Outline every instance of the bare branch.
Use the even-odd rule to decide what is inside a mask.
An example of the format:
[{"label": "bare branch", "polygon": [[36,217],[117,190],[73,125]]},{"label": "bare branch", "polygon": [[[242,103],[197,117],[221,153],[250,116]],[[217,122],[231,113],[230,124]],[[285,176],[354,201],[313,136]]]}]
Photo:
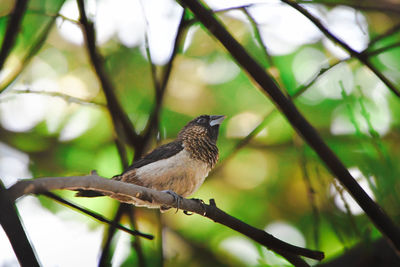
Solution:
[{"label": "bare branch", "polygon": [[359,10],[372,11],[377,11],[387,13],[392,13],[396,14],[400,13],[400,5],[393,3],[395,2],[383,1],[350,1],[342,0],[344,1],[316,0],[299,0],[298,3],[305,4],[322,4],[328,6],[340,6],[338,5],[348,6]]},{"label": "bare branch", "polygon": [[382,34],[375,37],[370,40],[372,41],[370,41],[367,49],[371,48],[373,46],[378,42],[383,39],[392,35],[400,31],[400,23],[397,24],[390,28],[385,32]]},{"label": "bare branch", "polygon": [[400,42],[396,42],[396,43],[391,44],[387,46],[379,48],[378,49],[366,52],[364,53],[366,54],[370,57],[374,56],[387,52],[389,50],[400,47]]},{"label": "bare branch", "polygon": [[[184,36],[185,31],[188,25],[185,19],[186,10],[184,9],[178,28],[174,43],[173,50],[170,59],[166,65],[163,69],[163,71],[160,83],[154,81],[155,87],[155,104],[151,114],[147,125],[143,135],[146,143],[147,143],[152,134],[159,126],[159,119],[163,100],[168,83],[170,76],[172,71],[173,63],[180,49],[181,43]],[[152,78],[155,79],[155,77]]]},{"label": "bare branch", "polygon": [[[4,77],[2,81],[0,81],[0,93],[4,91],[10,84],[12,84],[19,75],[28,64],[33,57],[40,49],[44,43],[56,19],[56,17],[52,17],[41,32],[39,33],[38,38],[34,41],[32,45],[21,61],[21,65],[20,63],[15,69],[12,74],[11,73],[8,77]],[[58,10],[62,7],[63,1],[59,3],[59,6],[57,6],[57,10]]]},{"label": "bare branch", "polygon": [[[226,158],[221,159],[219,165],[213,169],[213,173],[217,171],[217,169],[221,168],[223,162],[237,153],[240,149],[244,147],[260,132],[269,124],[270,118],[276,111],[275,109],[270,111],[265,115],[263,120],[248,135],[241,140],[234,146],[229,154]],[[361,53],[368,57],[372,57],[391,49],[399,47],[400,43],[395,43],[375,50],[371,50],[371,46],[372,46],[377,42],[395,33],[400,30],[400,24],[398,24],[388,30],[384,33],[371,40],[369,46],[363,51]],[[301,95],[317,81],[320,77],[339,64],[345,62],[355,59],[351,56],[351,57],[341,60],[339,60],[329,66],[325,68],[321,68],[318,73],[314,74],[313,77],[309,81],[295,89],[293,94],[288,95],[291,99],[295,99]]]},{"label": "bare branch", "polygon": [[[86,47],[88,51],[89,57],[94,69],[101,84],[106,97],[111,116],[116,127],[116,132],[121,131],[118,136],[123,135],[131,145],[136,148],[140,147],[142,138],[136,133],[134,128],[127,115],[122,108],[115,94],[115,89],[107,75],[102,63],[103,61],[102,57],[96,48],[95,39],[95,32],[93,23],[87,19],[85,11],[84,0],[77,0],[80,16],[80,20],[83,30],[85,39]],[[122,131],[120,129],[121,126]]]},{"label": "bare branch", "polygon": [[27,8],[28,0],[17,0],[14,7],[10,17],[4,37],[0,52],[0,70],[2,70],[4,64],[15,42],[20,29],[20,26],[24,15]]},{"label": "bare branch", "polygon": [[328,38],[335,43],[339,45],[349,53],[352,57],[356,58],[365,65],[382,81],[396,96],[400,97],[400,92],[389,79],[380,72],[370,61],[368,57],[363,54],[358,52],[349,46],[348,44],[341,40],[333,34],[315,17],[304,8],[297,3],[291,0],[280,0],[283,2],[294,8],[306,17]]},{"label": "bare branch", "polygon": [[246,6],[241,9],[246,16],[249,21],[251,25],[256,39],[258,44],[259,44],[263,51],[267,61],[271,68],[275,66],[274,61],[272,57],[268,52],[267,46],[266,46],[265,42],[263,42],[260,31],[259,30],[258,25],[256,21],[248,10]]},{"label": "bare branch", "polygon": [[246,71],[251,77],[272,100],[292,125],[300,134],[319,156],[336,178],[342,183],[380,231],[393,245],[396,250],[400,252],[400,230],[378,204],[373,201],[352,176],[344,165],[335,154],[325,143],[316,130],[304,117],[297,109],[291,100],[285,97],[274,81],[269,76],[259,64],[250,56],[239,42],[235,39],[232,36],[216,18],[211,11],[207,9],[196,0],[181,0],[180,2],[194,13],[199,21],[208,29],[210,33],[216,37],[232,56]]},{"label": "bare branch", "polygon": [[21,266],[40,266],[37,260],[33,249],[28,239],[20,221],[18,217],[17,211],[13,201],[9,197],[0,179],[0,224],[4,230],[11,244],[15,254]]},{"label": "bare branch", "polygon": [[[135,250],[137,254],[138,261],[138,267],[145,267],[147,266],[146,261],[143,250],[141,241],[139,238],[135,238],[132,242],[132,245]],[[127,213],[129,218],[130,224],[134,229],[138,229],[138,227],[136,217],[136,212],[137,208],[133,206],[128,206],[128,210],[125,212]]]},{"label": "bare branch", "polygon": [[82,105],[87,105],[105,107],[107,106],[105,104],[93,101],[90,101],[76,97],[63,93],[59,92],[49,91],[40,91],[29,89],[17,89],[13,88],[11,91],[7,91],[8,93],[19,94],[32,94],[45,95],[49,96],[62,98],[65,102],[72,103],[76,103]]},{"label": "bare branch", "polygon": [[[127,203],[133,202],[136,197],[156,205],[165,205],[201,215],[226,226],[247,236],[257,242],[282,255],[292,262],[300,259],[297,255],[303,256],[319,260],[324,259],[324,253],[307,249],[291,245],[276,238],[262,230],[253,227],[231,216],[217,208],[214,201],[210,199],[210,205],[205,204],[197,200],[183,198],[178,207],[174,197],[169,194],[136,185],[108,179],[94,175],[87,176],[58,177],[48,178],[38,178],[30,180],[21,180],[7,190],[10,197],[14,201],[20,197],[27,194],[35,194],[42,193],[57,189],[78,190],[95,190],[100,191],[113,198],[119,198],[123,197]],[[298,266],[307,266],[300,264]]]},{"label": "bare branch", "polygon": [[[106,239],[103,245],[100,258],[99,261],[99,266],[105,266],[110,265],[111,259],[110,255],[111,243],[114,236],[116,232],[116,227],[111,226],[111,228],[110,226],[105,234],[106,238]],[[113,224],[118,224],[122,217],[125,212],[127,204],[123,203],[121,203],[118,208],[116,213],[113,219]]]}]

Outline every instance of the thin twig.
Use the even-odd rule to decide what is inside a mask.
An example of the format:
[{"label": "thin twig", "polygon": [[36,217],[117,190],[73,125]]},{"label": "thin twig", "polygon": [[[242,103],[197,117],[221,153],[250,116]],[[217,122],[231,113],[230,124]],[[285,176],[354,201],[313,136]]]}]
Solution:
[{"label": "thin twig", "polygon": [[375,50],[366,52],[366,54],[370,57],[376,56],[383,53],[387,52],[387,51],[395,48],[399,48],[400,44],[400,42],[396,42],[396,43],[391,44],[387,46],[379,48]]},{"label": "thin twig", "polygon": [[378,42],[383,39],[392,35],[400,31],[400,23],[399,23],[395,25],[387,30],[387,31],[382,34],[378,35],[370,40],[369,44],[367,49],[369,49],[373,46]]},{"label": "thin twig", "polygon": [[[235,145],[230,152],[227,157],[221,159],[217,167],[213,169],[213,172],[222,167],[223,162],[231,157],[237,153],[240,149],[244,147],[260,132],[265,128],[270,121],[271,121],[269,117],[273,115],[277,110],[272,110],[264,116],[263,121],[252,131]],[[333,68],[341,63],[346,62],[353,59],[352,55],[351,57],[341,60],[339,60],[332,64],[328,67],[322,68],[307,82],[294,90],[295,93],[289,95],[290,99],[295,99],[302,94],[309,88],[323,75]],[[391,45],[378,49],[374,51],[369,51],[371,46],[368,47],[363,51],[361,53],[368,57],[371,57],[386,51],[387,49],[391,49],[396,47],[400,44],[396,43]],[[377,36],[374,40],[378,41],[394,33],[400,29],[400,23],[394,27],[381,35]]]},{"label": "thin twig", "polygon": [[[132,245],[135,250],[137,254],[138,262],[138,266],[141,267],[145,267],[147,266],[146,261],[143,250],[141,242],[141,240],[137,238],[136,238],[132,241]],[[136,217],[136,211],[137,211],[136,207],[129,205],[128,208],[127,212],[131,226],[135,229],[139,229],[138,228]]]},{"label": "thin twig", "polygon": [[322,4],[328,6],[338,6],[340,5],[352,7],[359,10],[372,11],[377,11],[387,13],[393,13],[397,14],[400,13],[400,7],[399,5],[394,3],[395,2],[375,1],[370,2],[362,1],[332,1],[332,2],[324,0],[299,0],[296,2],[303,4]]},{"label": "thin twig", "polygon": [[102,107],[106,107],[106,105],[105,104],[93,101],[90,101],[69,95],[64,93],[51,91],[40,91],[29,89],[17,89],[13,88],[12,90],[8,91],[6,91],[10,94],[34,94],[43,95],[62,98],[65,102],[70,103],[76,103],[82,105],[98,106]]},{"label": "thin twig", "polygon": [[[327,217],[327,221],[328,221],[339,242],[340,242],[346,251],[348,247],[337,223],[334,216],[333,212],[328,211],[323,214]],[[321,174],[319,170],[319,166],[317,164],[315,167],[315,175],[316,179],[324,190],[328,190],[329,192],[329,185]],[[336,210],[336,206],[334,205],[334,201],[331,194],[328,194],[327,198],[328,198],[326,205],[327,206],[332,210]],[[332,183],[334,182],[333,180]]]},{"label": "thin twig", "polygon": [[296,129],[309,145],[318,155],[328,168],[347,189],[376,226],[387,239],[391,241],[396,250],[400,252],[400,230],[378,204],[373,201],[352,176],[344,165],[330,148],[326,144],[320,136],[317,131],[304,117],[297,109],[291,100],[286,98],[274,82],[258,63],[250,56],[239,42],[235,39],[231,35],[212,13],[196,0],[181,0],[182,5],[188,7],[194,13],[197,18],[208,30],[229,52],[238,64],[242,66],[255,82],[257,82],[261,89],[272,99],[274,103],[286,117],[294,129]]},{"label": "thin twig", "polygon": [[141,231],[133,230],[129,229],[117,223],[115,223],[107,219],[101,215],[95,212],[89,210],[85,208],[79,206],[60,197],[53,193],[49,192],[45,192],[40,194],[43,195],[54,200],[59,202],[71,208],[78,210],[83,213],[99,221],[107,224],[111,226],[111,225],[131,235],[136,236],[140,236],[151,240],[155,237],[154,236],[140,232]]},{"label": "thin twig", "polygon": [[115,215],[112,222],[105,235],[105,241],[103,242],[103,246],[99,261],[99,266],[108,266],[112,263],[111,262],[110,252],[112,240],[116,232],[116,227],[113,226],[117,224],[120,222],[120,221],[127,207],[127,204],[123,203],[121,203],[118,207]]},{"label": "thin twig", "polygon": [[[230,158],[237,153],[240,149],[244,147],[260,132],[266,127],[271,120],[269,117],[276,113],[278,110],[271,110],[265,115],[261,123],[256,126],[256,128],[234,146],[228,156],[220,160],[220,164],[215,168],[214,167],[213,172],[222,167],[222,162]],[[290,99],[295,99],[301,95],[317,81],[323,75],[333,68],[342,63],[354,59],[353,56],[345,59],[336,61],[329,66],[320,69],[319,72],[312,76],[313,77],[309,81],[295,89],[293,94],[289,94]],[[360,53],[362,53],[369,57],[375,56],[376,54],[381,53],[389,49],[394,48],[400,45],[396,43],[392,45],[378,49],[374,51],[368,51],[369,47]]]},{"label": "thin twig", "polygon": [[274,61],[272,57],[268,52],[267,46],[266,46],[265,42],[263,42],[258,26],[255,20],[250,13],[247,8],[247,7],[240,8],[246,16],[250,23],[253,29],[254,34],[258,44],[259,44],[262,49],[263,52],[270,67],[271,67],[275,66]]},{"label": "thin twig", "polygon": [[80,22],[77,20],[72,19],[62,14],[58,13],[47,13],[42,10],[38,9],[34,9],[30,8],[27,12],[28,13],[36,14],[38,15],[45,16],[53,18],[59,18],[63,20],[63,21],[67,21],[79,26],[80,26]]},{"label": "thin twig", "polygon": [[116,131],[119,132],[118,136],[124,136],[132,147],[138,148],[142,146],[142,139],[135,131],[134,127],[130,121],[128,116],[122,108],[115,94],[115,90],[102,64],[103,60],[97,49],[95,42],[95,32],[93,23],[89,21],[86,15],[85,8],[83,0],[77,0],[80,17],[79,21],[81,22],[84,34],[86,46],[89,56],[91,62],[98,78],[102,86],[103,91],[106,97],[111,116],[116,126]]},{"label": "thin twig", "polygon": [[[238,142],[231,150],[226,157],[221,159],[218,165],[214,168],[212,172],[215,172],[223,166],[223,165],[228,159],[233,157],[238,151],[244,147],[271,122],[274,115],[279,111],[275,109],[272,109],[268,112],[267,112],[262,121],[245,137]],[[309,88],[324,74],[330,70],[334,67],[341,63],[351,59],[351,58],[344,60],[340,60],[332,64],[326,68],[321,68],[318,74],[314,75],[313,78],[303,85],[299,86],[291,96],[290,94],[288,98],[295,99],[305,92]]]},{"label": "thin twig", "polygon": [[20,31],[20,26],[26,11],[28,2],[27,0],[17,0],[11,13],[10,17],[5,33],[0,52],[0,70],[2,70],[4,64],[15,43],[17,36]]},{"label": "thin twig", "polygon": [[300,165],[302,172],[302,177],[305,185],[307,189],[307,194],[310,204],[312,211],[313,217],[313,221],[314,219],[313,225],[314,243],[316,248],[319,249],[319,243],[320,221],[320,214],[318,208],[315,193],[316,195],[316,192],[312,185],[310,177],[307,168],[307,159],[305,153],[305,148],[303,144],[301,148],[301,153],[299,157]]},{"label": "thin twig", "polygon": [[157,246],[159,261],[160,261],[159,266],[162,267],[164,266],[164,250],[163,241],[164,223],[163,216],[159,210],[157,210],[153,213],[155,213],[157,225],[157,235],[161,238],[158,238],[156,246]]},{"label": "thin twig", "polygon": [[389,79],[380,72],[370,61],[363,53],[360,53],[353,49],[346,43],[341,40],[332,33],[324,26],[320,20],[315,17],[309,12],[304,8],[297,3],[290,0],[280,0],[292,7],[298,11],[311,21],[323,34],[333,42],[339,45],[349,53],[352,57],[356,58],[365,65],[382,81],[396,96],[400,97],[400,92]]},{"label": "thin twig", "polygon": [[149,30],[149,24],[146,18],[145,13],[143,8],[144,19],[145,21],[145,26],[144,43],[147,59],[149,63],[151,76],[156,95],[160,92],[160,85],[157,76],[157,70],[155,65],[153,62],[151,53],[150,48],[148,32]]},{"label": "thin twig", "polygon": [[143,138],[147,144],[154,131],[158,130],[160,117],[161,108],[163,100],[168,83],[172,71],[173,63],[180,49],[181,44],[187,25],[185,18],[186,14],[186,10],[184,9],[178,28],[173,47],[172,53],[170,58],[168,62],[164,68],[163,67],[163,72],[161,76],[161,82],[159,83],[159,87],[155,86],[155,104],[150,116],[149,120],[143,135]]},{"label": "thin twig", "polygon": [[334,180],[333,179],[332,184],[339,195],[340,198],[343,203],[344,207],[346,211],[346,214],[352,227],[354,232],[357,236],[359,238],[361,238],[362,237],[357,225],[355,218],[350,208],[349,204],[345,198],[344,195],[344,191],[342,187],[338,184],[336,180]]},{"label": "thin twig", "polygon": [[[3,81],[0,81],[0,93],[4,91],[11,84],[12,84],[28,64],[33,57],[34,56],[35,56],[42,46],[46,40],[49,33],[56,19],[56,17],[52,18],[51,18],[44,28],[40,33],[38,37],[36,40],[25,55],[21,61],[21,62],[14,70],[12,74],[8,77],[3,78]],[[60,1],[55,9],[59,10],[63,4],[64,2],[65,1]]]},{"label": "thin twig", "polygon": [[284,85],[283,81],[282,81],[279,70],[275,64],[273,59],[271,55],[269,53],[267,47],[265,43],[262,39],[257,23],[249,11],[247,7],[244,7],[241,9],[246,16],[252,26],[255,37],[265,56],[269,66],[268,70],[270,74],[276,81],[282,89],[286,96],[288,96],[288,92]]}]

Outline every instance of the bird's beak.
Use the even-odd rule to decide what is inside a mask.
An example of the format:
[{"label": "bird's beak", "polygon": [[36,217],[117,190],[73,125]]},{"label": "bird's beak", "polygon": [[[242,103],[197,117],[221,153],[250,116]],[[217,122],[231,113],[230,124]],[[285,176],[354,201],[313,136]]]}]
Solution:
[{"label": "bird's beak", "polygon": [[220,125],[226,117],[225,115],[214,115],[210,116],[210,125],[211,127],[216,125]]}]

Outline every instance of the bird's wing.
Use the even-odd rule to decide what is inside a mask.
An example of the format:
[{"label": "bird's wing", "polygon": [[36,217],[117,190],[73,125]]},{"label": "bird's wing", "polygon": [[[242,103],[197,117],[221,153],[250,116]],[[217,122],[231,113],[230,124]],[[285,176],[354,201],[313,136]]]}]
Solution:
[{"label": "bird's wing", "polygon": [[165,159],[173,156],[183,150],[183,145],[181,141],[174,141],[160,146],[155,149],[144,157],[136,161],[124,171],[123,175],[124,174],[133,170],[162,159]]}]

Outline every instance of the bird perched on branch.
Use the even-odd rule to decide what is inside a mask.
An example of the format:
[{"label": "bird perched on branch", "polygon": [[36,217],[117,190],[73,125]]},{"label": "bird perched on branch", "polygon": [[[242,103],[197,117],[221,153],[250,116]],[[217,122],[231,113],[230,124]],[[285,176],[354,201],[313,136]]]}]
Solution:
[{"label": "bird perched on branch", "polygon": [[[166,191],[176,197],[180,196],[185,197],[192,195],[202,184],[210,171],[215,165],[218,159],[218,149],[216,145],[219,132],[219,127],[226,116],[214,115],[201,115],[188,123],[179,133],[177,138],[171,142],[158,147],[142,158],[136,161],[120,175],[115,176],[111,179],[146,187],[160,191]],[[103,192],[88,190],[81,190],[75,196],[86,197],[93,197],[107,195]],[[158,208],[160,207],[141,199],[137,199],[134,204],[138,206],[146,206],[152,208]],[[115,198],[123,202],[124,199]]]}]

